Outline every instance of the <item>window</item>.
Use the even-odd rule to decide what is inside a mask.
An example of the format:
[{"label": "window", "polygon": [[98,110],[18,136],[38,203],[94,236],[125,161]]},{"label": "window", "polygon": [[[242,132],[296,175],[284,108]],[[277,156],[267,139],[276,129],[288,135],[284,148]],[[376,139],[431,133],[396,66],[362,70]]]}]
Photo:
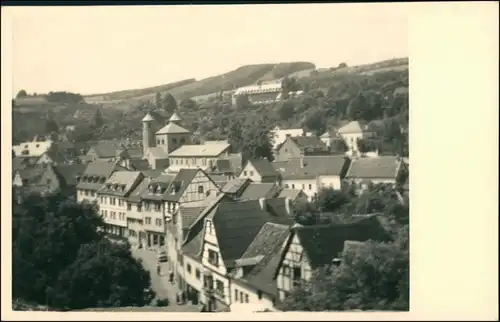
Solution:
[{"label": "window", "polygon": [[180,163],[182,166],[183,162],[183,159],[180,159]]},{"label": "window", "polygon": [[295,185],[294,184],[291,185],[292,187],[293,190],[295,187]]},{"label": "window", "polygon": [[105,198],[104,197],[100,197],[100,201],[102,205],[103,204],[106,202],[104,202]]},{"label": "window", "polygon": [[161,226],[162,224],[161,219],[155,219],[156,226]]},{"label": "window", "polygon": [[222,281],[218,280],[216,280],[216,291],[218,294],[223,296],[224,294],[224,285]]},{"label": "window", "polygon": [[177,139],[176,138],[172,138],[172,143],[175,144],[177,143]]},{"label": "window", "polygon": [[196,269],[195,271],[195,275],[198,280],[202,279],[201,278],[201,273],[199,269]]},{"label": "window", "polygon": [[243,303],[243,292],[240,291],[240,303]]},{"label": "window", "polygon": [[161,211],[161,203],[156,203],[155,206],[155,211]]},{"label": "window", "polygon": [[309,184],[309,190],[312,190],[312,184]]},{"label": "window", "polygon": [[204,192],[204,188],[201,184],[199,187],[198,185],[198,192],[199,194],[203,194]]},{"label": "window", "polygon": [[142,210],[142,206],[139,202],[139,204],[137,204],[137,212],[141,212]]},{"label": "window", "polygon": [[185,138],[181,138],[180,141],[181,144],[184,144],[185,142]]},{"label": "window", "polygon": [[130,211],[131,209],[131,203],[127,203],[127,210]]},{"label": "window", "polygon": [[262,294],[263,296],[262,291],[258,291],[258,299],[261,300],[262,298]]},{"label": "window", "polygon": [[192,273],[191,272],[192,269],[190,264],[187,264],[186,267],[188,273]]},{"label": "window", "polygon": [[145,220],[146,224],[150,225],[151,223],[151,217],[146,217]]},{"label": "window", "polygon": [[288,265],[284,264],[282,268],[282,272],[284,276],[290,276],[290,267]]},{"label": "window", "polygon": [[247,294],[245,294],[245,303],[249,303],[249,295]]},{"label": "window", "polygon": [[47,179],[46,182],[47,184],[51,184],[51,179]]},{"label": "window", "polygon": [[289,184],[285,184],[285,186],[284,184],[285,188],[289,188]]},{"label": "window", "polygon": [[302,184],[302,189],[305,190],[305,184]]},{"label": "window", "polygon": [[212,265],[216,267],[218,267],[218,253],[212,250],[208,250],[208,262]]},{"label": "window", "polygon": [[293,278],[294,284],[298,282],[300,282],[301,278],[301,268],[299,266],[295,266],[294,268],[293,266]]},{"label": "window", "polygon": [[88,196],[89,195],[89,191],[87,190],[84,191],[85,196]]},{"label": "window", "polygon": [[244,171],[244,176],[247,176],[247,171]]},{"label": "window", "polygon": [[253,176],[254,174],[254,172],[252,171],[250,171],[250,176]]},{"label": "window", "polygon": [[40,145],[38,144],[36,144],[36,148],[39,148]]},{"label": "window", "polygon": [[238,290],[235,290],[235,301],[238,301]]}]

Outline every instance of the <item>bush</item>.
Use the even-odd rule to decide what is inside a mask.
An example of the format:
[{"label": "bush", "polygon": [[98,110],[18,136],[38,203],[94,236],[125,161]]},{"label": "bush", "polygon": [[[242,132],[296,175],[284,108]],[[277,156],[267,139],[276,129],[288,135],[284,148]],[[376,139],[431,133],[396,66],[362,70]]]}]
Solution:
[{"label": "bush", "polygon": [[162,299],[158,299],[156,302],[156,306],[161,307],[165,307],[169,305],[169,300],[166,298]]}]

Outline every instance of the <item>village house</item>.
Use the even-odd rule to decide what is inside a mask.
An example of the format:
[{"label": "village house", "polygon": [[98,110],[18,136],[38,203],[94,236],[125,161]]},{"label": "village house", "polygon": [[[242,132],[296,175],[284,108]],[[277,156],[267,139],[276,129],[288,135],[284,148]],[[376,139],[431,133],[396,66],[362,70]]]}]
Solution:
[{"label": "village house", "polygon": [[312,136],[312,132],[307,132],[300,128],[296,129],[282,129],[278,126],[276,126],[272,131],[272,136],[273,152],[275,155],[278,148],[287,138],[287,137],[308,136]]},{"label": "village house", "polygon": [[279,183],[279,174],[274,168],[271,163],[266,159],[251,159],[253,160],[248,160],[246,164],[243,169],[239,175],[239,178],[246,178],[250,179],[254,182],[259,183]]},{"label": "village house", "polygon": [[228,310],[233,301],[230,283],[231,279],[229,273],[240,265],[239,260],[266,222],[291,225],[293,221],[287,209],[285,199],[267,200],[266,199],[220,203],[204,219],[202,263],[204,268],[204,291],[209,311]]},{"label": "village house", "polygon": [[184,145],[169,154],[169,166],[166,172],[177,172],[181,169],[201,169],[205,171],[208,171],[214,167],[218,159],[228,156],[229,154],[230,145],[226,143],[220,144],[215,144],[189,145]]},{"label": "village house", "polygon": [[15,156],[30,157],[39,157],[49,150],[49,149],[53,143],[53,141],[46,138],[40,138],[36,135],[33,141],[26,142],[22,142],[17,145],[13,145],[12,148],[14,152]]},{"label": "village house", "polygon": [[287,161],[293,158],[297,158],[306,156],[319,155],[328,155],[329,151],[327,145],[323,142],[316,136],[300,136],[294,137],[290,136],[278,147],[276,155],[276,161]]},{"label": "village house", "polygon": [[367,240],[388,241],[390,235],[382,222],[380,217],[375,215],[353,219],[348,222],[325,225],[309,226],[302,226],[297,224],[292,228],[291,233],[285,243],[281,258],[274,275],[276,280],[278,292],[278,298],[281,302],[288,296],[293,289],[303,281],[307,281],[311,278],[313,270],[325,266],[334,265],[339,263],[344,245],[345,241],[358,241],[362,242]]},{"label": "village house", "polygon": [[268,199],[277,197],[281,189],[278,183],[272,183],[274,182],[266,183],[260,183],[250,182],[241,192],[236,198],[239,200],[258,200],[262,198]]},{"label": "village house", "polygon": [[358,144],[358,140],[362,140],[371,137],[372,137],[376,134],[368,128],[370,127],[364,122],[360,121],[353,121],[341,127],[338,131],[338,135],[343,138],[350,151],[355,152],[359,152]]},{"label": "village house", "polygon": [[190,144],[191,140],[191,132],[180,125],[182,120],[175,112],[169,120],[167,124],[155,133],[155,140],[154,142],[158,148],[159,147],[163,148],[163,150],[169,154],[182,146],[186,144]]},{"label": "village house", "polygon": [[237,267],[230,273],[231,279],[231,290],[230,292],[232,296],[231,309],[236,311],[246,306],[251,307],[253,311],[274,310],[278,294],[277,284],[274,275],[280,262],[284,245],[290,234],[290,227],[286,225],[275,224],[270,222],[263,225],[260,231],[237,262]]},{"label": "village house", "polygon": [[115,171],[105,181],[97,191],[97,198],[99,206],[99,210],[105,224],[105,232],[121,238],[125,238],[128,236],[127,227],[127,214],[128,208],[126,199],[138,184],[139,185],[143,178],[144,177],[141,172],[125,171]]},{"label": "village house", "polygon": [[298,189],[284,188],[285,189],[281,189],[280,193],[278,194],[277,198],[285,198],[289,199],[292,203],[300,202],[303,201],[303,202],[307,201],[308,197],[307,196],[302,189]]},{"label": "village house", "polygon": [[43,188],[43,192],[49,193],[59,191],[65,195],[74,197],[76,194],[77,178],[83,174],[87,165],[80,164],[62,165],[57,166],[50,164],[45,166],[42,174],[40,178],[39,185]]},{"label": "village house", "polygon": [[353,159],[347,172],[345,179],[348,183],[355,184],[360,190],[367,188],[369,183],[376,184],[380,184],[380,183],[396,185],[398,177],[403,169],[404,165],[399,157],[395,156],[379,156],[377,157],[361,158]]},{"label": "village house", "polygon": [[78,184],[76,185],[77,201],[80,202],[86,201],[91,202],[97,202],[97,192],[109,177],[116,171],[126,171],[127,169],[113,163],[108,162],[104,161],[95,161],[97,162],[92,162],[86,165],[86,169],[81,176],[77,177]]},{"label": "village house", "polygon": [[147,176],[143,171],[144,179],[133,189],[125,199],[127,205],[126,222],[127,220],[128,242],[134,247],[141,248],[148,245],[151,239],[147,234],[144,223],[145,221],[145,216],[142,210],[142,201],[141,196],[148,188],[153,178]]},{"label": "village house", "polygon": [[308,156],[301,158],[294,158],[287,162],[279,162],[273,163],[277,171],[281,172],[281,186],[286,189],[301,189],[307,195],[309,202],[318,193],[321,188],[332,188],[336,190],[341,190],[342,180],[349,166],[349,160],[341,155],[329,155],[327,156]]},{"label": "village house", "polygon": [[45,166],[37,165],[36,166],[32,166],[18,169],[14,174],[13,178],[12,185],[16,189],[20,196],[28,194],[32,192],[39,192],[43,191],[43,187],[41,184],[40,180],[45,170]]},{"label": "village house", "polygon": [[[215,166],[211,169],[208,170],[211,176],[215,175],[223,177],[226,182],[230,181],[238,176],[242,169],[242,153],[231,153],[227,155],[219,157],[216,161]],[[212,141],[208,141],[203,144],[213,144]]]}]

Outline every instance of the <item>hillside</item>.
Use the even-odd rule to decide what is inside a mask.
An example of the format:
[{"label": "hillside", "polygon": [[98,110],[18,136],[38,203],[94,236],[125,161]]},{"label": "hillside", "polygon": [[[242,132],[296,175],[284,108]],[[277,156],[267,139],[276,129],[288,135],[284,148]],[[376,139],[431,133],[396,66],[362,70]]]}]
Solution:
[{"label": "hillside", "polygon": [[104,104],[104,106],[113,105],[125,108],[129,105],[135,105],[141,102],[152,100],[158,92],[162,94],[169,93],[173,95],[178,101],[191,97],[208,95],[225,90],[229,90],[255,83],[260,80],[278,79],[293,73],[305,70],[310,70],[315,68],[314,64],[307,62],[290,62],[292,63],[264,64],[246,65],[224,74],[214,76],[199,80],[191,79],[159,86],[141,89],[127,90],[102,94],[94,94],[85,97],[86,102],[93,103]]}]

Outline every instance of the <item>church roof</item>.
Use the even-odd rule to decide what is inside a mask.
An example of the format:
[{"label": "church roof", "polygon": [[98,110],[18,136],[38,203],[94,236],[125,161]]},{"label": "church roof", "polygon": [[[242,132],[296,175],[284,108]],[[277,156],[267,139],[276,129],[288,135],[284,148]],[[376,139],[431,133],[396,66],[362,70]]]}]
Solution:
[{"label": "church roof", "polygon": [[148,112],[144,118],[143,117],[142,122],[145,122],[154,121],[154,119],[149,112]]},{"label": "church roof", "polygon": [[182,120],[178,115],[178,114],[174,112],[172,116],[170,117],[169,122],[181,121]]},{"label": "church roof", "polygon": [[190,133],[190,131],[174,123],[169,122],[169,123],[162,128],[158,131],[157,130],[156,134],[173,134]]}]

